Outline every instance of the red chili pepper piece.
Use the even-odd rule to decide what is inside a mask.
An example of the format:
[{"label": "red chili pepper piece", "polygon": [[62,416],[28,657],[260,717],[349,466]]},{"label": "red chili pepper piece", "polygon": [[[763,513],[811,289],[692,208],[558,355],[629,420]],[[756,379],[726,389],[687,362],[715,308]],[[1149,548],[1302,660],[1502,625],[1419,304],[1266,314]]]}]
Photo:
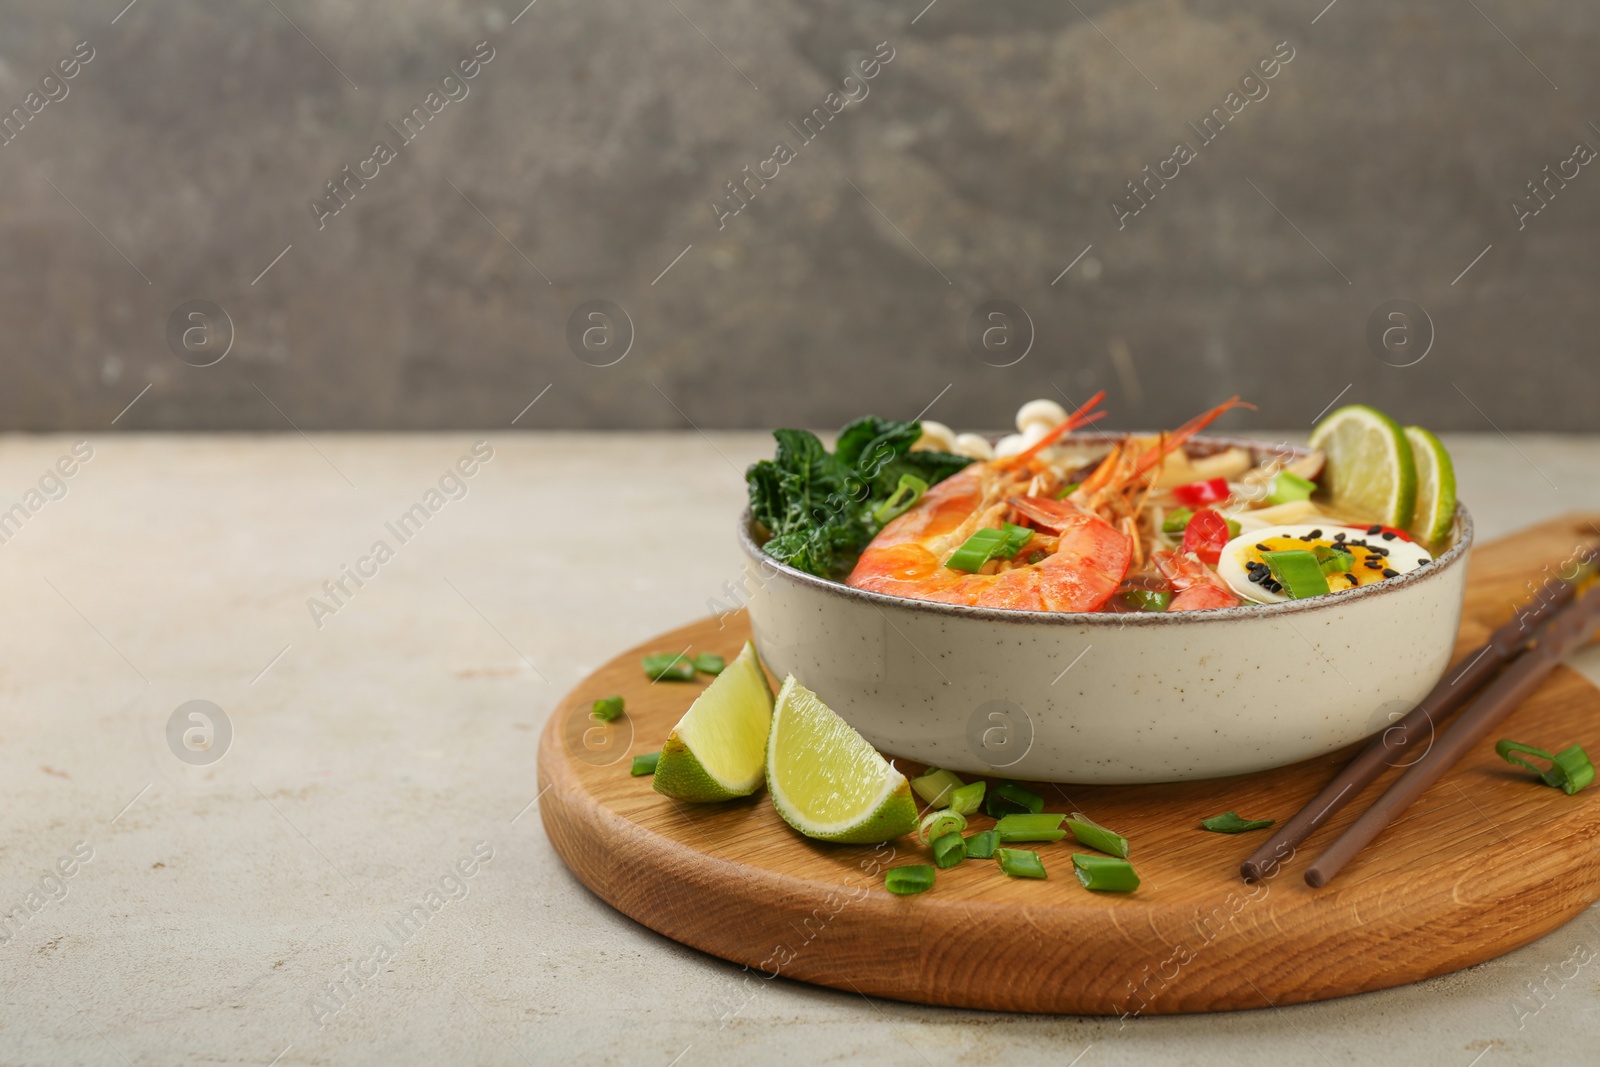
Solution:
[{"label": "red chili pepper piece", "polygon": [[1209,509],[1203,509],[1195,512],[1185,529],[1181,550],[1186,553],[1193,552],[1202,563],[1215,565],[1219,562],[1221,550],[1231,538],[1226,520],[1220,513]]},{"label": "red chili pepper piece", "polygon": [[1215,478],[1207,480],[1190,483],[1176,487],[1172,491],[1173,496],[1182,503],[1189,506],[1196,506],[1220,502],[1227,499],[1231,493],[1225,478]]}]

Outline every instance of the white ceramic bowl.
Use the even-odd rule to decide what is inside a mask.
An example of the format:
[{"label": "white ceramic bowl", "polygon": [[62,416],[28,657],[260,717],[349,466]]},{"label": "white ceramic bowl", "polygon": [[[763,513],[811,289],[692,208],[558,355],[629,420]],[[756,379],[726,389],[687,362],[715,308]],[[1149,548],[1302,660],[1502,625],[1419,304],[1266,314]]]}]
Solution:
[{"label": "white ceramic bowl", "polygon": [[[746,513],[740,525],[754,641],[767,665],[780,679],[791,672],[884,753],[967,773],[1078,783],[1144,783],[1216,777],[1277,767],[1335,750],[1390,725],[1430,690],[1449,663],[1462,610],[1473,523],[1461,507],[1449,549],[1421,568],[1375,585],[1277,604],[1181,613],[1057,613],[976,608],[919,601],[858,590],[787,567],[760,551]],[[1282,446],[1224,438],[1199,438],[1196,452],[1231,445],[1282,452]]]}]

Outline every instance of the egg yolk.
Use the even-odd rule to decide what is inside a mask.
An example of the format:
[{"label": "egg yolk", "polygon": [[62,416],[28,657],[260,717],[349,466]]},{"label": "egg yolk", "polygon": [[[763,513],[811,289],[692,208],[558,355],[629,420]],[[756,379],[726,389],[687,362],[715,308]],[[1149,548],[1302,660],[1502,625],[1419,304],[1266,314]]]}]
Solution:
[{"label": "egg yolk", "polygon": [[1326,539],[1307,539],[1289,536],[1275,536],[1253,543],[1247,553],[1243,562],[1265,564],[1262,552],[1294,550],[1311,551],[1321,559],[1334,552],[1348,553],[1351,558],[1348,566],[1341,570],[1324,570],[1330,592],[1376,583],[1385,579],[1384,571],[1388,566],[1385,550],[1359,539],[1338,541]]}]

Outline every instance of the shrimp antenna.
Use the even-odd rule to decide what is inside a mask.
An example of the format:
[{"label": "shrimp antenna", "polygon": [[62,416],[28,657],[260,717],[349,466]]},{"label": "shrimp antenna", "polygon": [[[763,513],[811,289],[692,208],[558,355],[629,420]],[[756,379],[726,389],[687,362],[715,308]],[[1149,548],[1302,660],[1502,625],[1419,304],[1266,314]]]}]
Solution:
[{"label": "shrimp antenna", "polygon": [[1102,418],[1107,412],[1088,413],[1104,399],[1106,392],[1102,389],[1091,397],[1065,420],[1033,445],[1012,457],[1005,465],[1008,468],[1023,464],[1054,444],[1063,436],[1072,430]]},{"label": "shrimp antenna", "polygon": [[1144,453],[1134,465],[1131,476],[1136,477],[1146,472],[1227,411],[1238,406],[1256,411],[1256,405],[1242,400],[1240,396],[1236,395],[1221,404],[1193,418],[1175,430],[1163,435],[1162,441],[1155,447]]}]

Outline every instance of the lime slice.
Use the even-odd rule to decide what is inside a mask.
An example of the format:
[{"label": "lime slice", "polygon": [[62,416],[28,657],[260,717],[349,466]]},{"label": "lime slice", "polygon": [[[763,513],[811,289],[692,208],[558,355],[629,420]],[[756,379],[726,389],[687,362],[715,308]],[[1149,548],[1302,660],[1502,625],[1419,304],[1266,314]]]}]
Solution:
[{"label": "lime slice", "polygon": [[753,794],[763,783],[767,738],[772,719],[773,696],[754,646],[747,641],[741,653],[715,677],[675,726],[664,743],[654,777],[654,790],[674,798],[694,802],[715,802]]},{"label": "lime slice", "polygon": [[1411,448],[1401,427],[1386,415],[1367,405],[1349,405],[1333,412],[1315,426],[1310,437],[1311,447],[1324,451],[1327,460],[1321,484],[1335,507],[1382,524],[1403,528],[1411,522],[1416,495],[1416,472]]},{"label": "lime slice", "polygon": [[1434,544],[1444,541],[1452,527],[1456,503],[1456,488],[1453,466],[1448,452],[1436,436],[1421,427],[1410,426],[1403,429],[1412,450],[1417,476],[1416,511],[1407,529],[1424,544]]},{"label": "lime slice", "polygon": [[889,764],[864,738],[791,675],[780,690],[773,716],[773,725],[767,744],[767,783],[775,807],[784,820],[805,836],[823,840],[859,844],[878,843],[908,834],[918,826],[917,806],[906,778]]}]

